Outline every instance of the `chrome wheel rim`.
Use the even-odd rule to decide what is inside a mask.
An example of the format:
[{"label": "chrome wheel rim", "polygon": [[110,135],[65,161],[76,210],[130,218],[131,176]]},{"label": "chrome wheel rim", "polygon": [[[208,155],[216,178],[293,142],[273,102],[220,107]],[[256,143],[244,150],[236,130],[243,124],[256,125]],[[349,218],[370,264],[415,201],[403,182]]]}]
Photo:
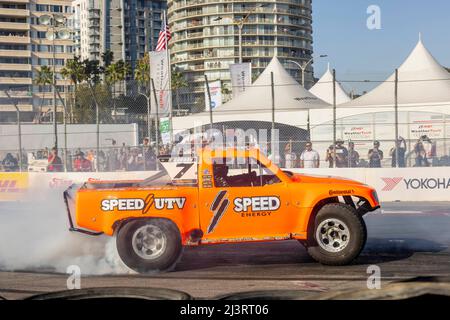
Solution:
[{"label": "chrome wheel rim", "polygon": [[147,225],[139,228],[134,232],[132,239],[132,246],[135,253],[139,256],[144,259],[149,260],[155,259],[162,255],[166,248],[167,244],[167,240],[166,236],[162,230],[158,227],[153,225]]},{"label": "chrome wheel rim", "polygon": [[350,240],[350,233],[349,229],[345,223],[338,219],[333,218],[331,219],[327,219],[321,222],[318,227],[316,231],[316,239],[320,247],[326,251],[335,253],[344,250],[347,246]]}]

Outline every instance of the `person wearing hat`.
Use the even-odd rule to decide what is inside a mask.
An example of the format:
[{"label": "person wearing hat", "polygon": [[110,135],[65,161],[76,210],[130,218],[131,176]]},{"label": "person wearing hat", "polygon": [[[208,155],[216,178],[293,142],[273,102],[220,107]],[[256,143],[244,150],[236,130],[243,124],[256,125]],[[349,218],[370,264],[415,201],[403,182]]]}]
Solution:
[{"label": "person wearing hat", "polygon": [[383,151],[379,149],[380,145],[380,142],[378,141],[374,141],[373,146],[373,148],[369,150],[368,155],[369,163],[369,167],[376,168],[381,168],[381,162],[383,159]]},{"label": "person wearing hat", "polygon": [[92,171],[92,165],[90,161],[84,157],[84,153],[82,151],[78,151],[75,156],[76,156],[73,167],[75,172],[87,172]]}]

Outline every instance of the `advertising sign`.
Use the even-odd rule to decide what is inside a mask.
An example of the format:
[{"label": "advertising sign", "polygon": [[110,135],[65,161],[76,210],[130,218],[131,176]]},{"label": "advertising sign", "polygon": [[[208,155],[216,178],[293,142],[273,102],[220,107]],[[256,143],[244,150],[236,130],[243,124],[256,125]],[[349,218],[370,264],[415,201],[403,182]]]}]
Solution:
[{"label": "advertising sign", "polygon": [[[150,52],[150,75],[151,79],[153,79],[155,87],[156,95],[158,103],[158,116],[162,117],[167,116],[170,112],[170,89],[168,69],[168,59],[166,51]],[[152,105],[152,114],[156,116],[156,110],[154,105]],[[153,87],[151,93],[153,98]],[[154,100],[152,98],[152,103]]]},{"label": "advertising sign", "polygon": [[230,64],[231,81],[233,98],[235,98],[245,91],[245,88],[251,86],[251,63],[240,63],[236,64]]},{"label": "advertising sign", "polygon": [[208,88],[207,87],[205,83],[205,110],[209,112],[210,106],[212,110],[213,109],[214,109],[221,106],[222,102],[221,82],[222,81],[218,80],[217,81],[209,82],[209,88],[211,100],[211,106],[209,104]]}]

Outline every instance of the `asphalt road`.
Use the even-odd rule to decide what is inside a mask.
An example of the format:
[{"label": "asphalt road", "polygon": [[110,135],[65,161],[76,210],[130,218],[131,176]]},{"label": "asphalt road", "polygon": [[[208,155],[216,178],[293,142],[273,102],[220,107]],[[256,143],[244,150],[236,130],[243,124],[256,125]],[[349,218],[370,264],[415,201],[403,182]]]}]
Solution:
[{"label": "asphalt road", "polygon": [[[81,288],[98,287],[154,287],[174,289],[186,292],[197,298],[209,298],[232,293],[259,290],[303,290],[306,295],[346,289],[366,289],[368,274],[367,268],[371,265],[380,266],[382,285],[395,281],[420,277],[450,277],[450,203],[434,203],[383,203],[383,209],[369,214],[365,218],[369,237],[363,253],[352,265],[340,267],[322,266],[311,259],[301,245],[295,241],[260,243],[216,245],[187,248],[176,268],[173,272],[157,275],[146,276],[134,274],[81,275]],[[58,273],[50,266],[41,265],[36,268],[28,267],[14,272],[7,268],[0,271],[0,296],[9,299],[19,299],[36,294],[63,290],[67,288],[67,274]]]}]

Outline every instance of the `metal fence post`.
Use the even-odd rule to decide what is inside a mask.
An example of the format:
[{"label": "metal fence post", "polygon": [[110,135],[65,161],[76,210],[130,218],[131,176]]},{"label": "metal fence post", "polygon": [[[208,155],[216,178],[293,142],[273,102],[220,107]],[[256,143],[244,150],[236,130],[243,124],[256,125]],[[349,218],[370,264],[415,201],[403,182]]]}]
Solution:
[{"label": "metal fence post", "polygon": [[337,70],[333,69],[333,151],[333,168],[337,167],[336,166],[336,135],[337,133],[336,112],[336,71]]},{"label": "metal fence post", "polygon": [[395,72],[395,138],[394,142],[395,150],[395,156],[396,158],[395,165],[397,169],[399,166],[399,145],[398,141],[399,135],[398,124],[399,126],[398,119],[398,69],[396,69]]},{"label": "metal fence post", "polygon": [[[152,80],[151,78],[151,82],[155,104],[155,109],[156,113],[155,124],[155,133],[156,151],[156,155],[159,156],[159,109],[158,102],[156,94],[156,91],[153,78]],[[158,166],[158,161],[157,164]]]},{"label": "metal fence post", "polygon": [[19,155],[18,153],[19,159],[19,171],[22,172],[22,166],[23,162],[22,155],[22,146],[21,131],[21,127],[20,110],[18,106],[17,100],[14,100],[9,93],[8,90],[4,90],[4,91],[7,96],[12,102],[16,110],[17,120],[18,139],[19,149]]},{"label": "metal fence post", "polygon": [[212,104],[210,90],[208,79],[207,75],[206,74],[204,75],[206,87],[207,90],[209,111],[210,123],[211,134],[212,134],[213,126],[213,115]]},{"label": "metal fence post", "polygon": [[274,75],[272,71],[271,73],[271,98],[272,112],[271,137],[271,151],[273,158],[274,163],[277,163],[274,145],[275,147],[275,101],[274,82]]}]

